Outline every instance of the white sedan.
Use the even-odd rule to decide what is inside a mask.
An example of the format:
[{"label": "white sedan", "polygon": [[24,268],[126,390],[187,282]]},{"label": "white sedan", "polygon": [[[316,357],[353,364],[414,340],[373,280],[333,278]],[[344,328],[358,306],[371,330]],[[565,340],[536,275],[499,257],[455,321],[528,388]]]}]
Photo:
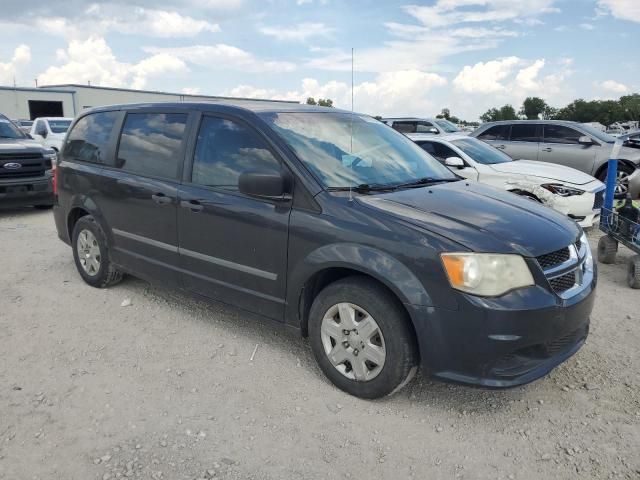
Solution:
[{"label": "white sedan", "polygon": [[408,134],[407,136],[457,174],[465,178],[504,189],[540,202],[568,216],[584,227],[592,227],[598,220],[603,199],[605,186],[602,182],[587,174],[572,168],[551,163],[525,160],[516,161],[501,151],[477,139],[460,134],[437,137],[426,134]]}]

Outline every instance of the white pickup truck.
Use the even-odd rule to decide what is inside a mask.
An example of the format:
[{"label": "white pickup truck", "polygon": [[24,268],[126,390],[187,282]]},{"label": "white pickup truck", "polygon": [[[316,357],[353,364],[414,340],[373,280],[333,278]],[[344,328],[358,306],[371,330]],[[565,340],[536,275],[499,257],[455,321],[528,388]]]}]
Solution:
[{"label": "white pickup truck", "polygon": [[69,128],[73,120],[72,118],[54,117],[40,117],[35,120],[31,128],[30,133],[34,140],[46,147],[52,148],[58,152],[60,151],[63,142],[67,131]]}]

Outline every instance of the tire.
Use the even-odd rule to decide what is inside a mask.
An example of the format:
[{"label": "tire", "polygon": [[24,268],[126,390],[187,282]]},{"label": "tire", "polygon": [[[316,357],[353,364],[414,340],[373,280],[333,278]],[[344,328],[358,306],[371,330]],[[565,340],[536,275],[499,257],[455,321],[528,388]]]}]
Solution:
[{"label": "tire", "polygon": [[605,235],[600,238],[598,243],[598,247],[597,254],[599,262],[605,264],[613,264],[615,260],[618,249],[618,242],[609,236]]},{"label": "tire", "polygon": [[[618,164],[617,174],[618,180],[615,191],[614,196],[615,199],[624,199],[629,190],[628,178],[634,171],[633,167],[619,161]],[[598,177],[599,180],[606,184],[607,170],[607,166],[606,164],[599,174]],[[622,185],[618,182],[622,179]]]},{"label": "tire", "polygon": [[627,281],[629,286],[634,289],[640,289],[640,255],[636,255],[630,259],[628,263],[628,268]]},{"label": "tire", "polygon": [[[109,255],[106,241],[106,237],[102,229],[92,216],[88,215],[79,219],[74,227],[72,235],[72,243],[74,259],[78,272],[86,283],[91,286],[97,288],[104,288],[118,283],[122,278],[122,273],[113,266],[109,259]],[[80,256],[80,250],[84,251],[82,259]]]},{"label": "tire", "polygon": [[53,208],[53,205],[35,205],[34,207],[35,209],[44,210],[49,210]]},{"label": "tire", "polygon": [[[401,303],[381,285],[365,277],[351,276],[329,285],[316,296],[310,311],[309,326],[310,342],[315,358],[323,372],[336,387],[352,395],[367,399],[380,398],[397,392],[412,379],[417,369],[418,357],[415,337],[409,326],[407,315]],[[341,308],[353,309],[355,316],[341,314]],[[330,360],[328,351],[334,354],[334,363]],[[355,326],[352,330],[343,327]],[[328,331],[336,336],[330,337]],[[348,336],[343,333],[350,331]]]}]

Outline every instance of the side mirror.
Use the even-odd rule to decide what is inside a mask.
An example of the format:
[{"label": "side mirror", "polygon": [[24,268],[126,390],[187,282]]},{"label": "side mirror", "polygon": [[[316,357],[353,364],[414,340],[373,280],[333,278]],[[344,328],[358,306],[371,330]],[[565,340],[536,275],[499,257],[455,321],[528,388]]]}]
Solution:
[{"label": "side mirror", "polygon": [[48,134],[47,129],[45,128],[40,128],[36,133],[44,138],[46,138]]},{"label": "side mirror", "polygon": [[465,166],[464,162],[461,158],[457,157],[449,157],[445,159],[445,165],[448,167],[463,169]]},{"label": "side mirror", "polygon": [[579,144],[584,145],[593,145],[594,142],[593,141],[589,136],[584,135],[584,136],[579,137],[578,142]]},{"label": "side mirror", "polygon": [[432,134],[439,134],[439,132],[437,128],[433,127],[429,128],[428,132]]},{"label": "side mirror", "polygon": [[249,171],[241,174],[239,178],[239,191],[247,195],[274,200],[287,200],[291,197],[287,193],[287,182],[285,177],[281,172],[275,171],[262,171],[264,172]]}]

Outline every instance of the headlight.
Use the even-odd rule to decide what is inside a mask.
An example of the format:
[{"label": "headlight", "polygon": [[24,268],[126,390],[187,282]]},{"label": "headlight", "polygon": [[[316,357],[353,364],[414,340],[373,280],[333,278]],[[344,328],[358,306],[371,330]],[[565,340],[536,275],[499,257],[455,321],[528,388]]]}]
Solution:
[{"label": "headlight", "polygon": [[543,184],[542,187],[554,194],[564,197],[581,195],[585,192],[582,190],[570,187],[560,184]]},{"label": "headlight", "polygon": [[512,254],[458,253],[443,253],[441,258],[451,286],[455,289],[480,296],[498,296],[517,288],[534,285],[534,279],[523,257]]},{"label": "headlight", "polygon": [[51,151],[47,151],[42,155],[45,159],[45,163],[49,168],[54,169],[56,168],[57,161],[58,157],[56,152],[52,150]]}]

